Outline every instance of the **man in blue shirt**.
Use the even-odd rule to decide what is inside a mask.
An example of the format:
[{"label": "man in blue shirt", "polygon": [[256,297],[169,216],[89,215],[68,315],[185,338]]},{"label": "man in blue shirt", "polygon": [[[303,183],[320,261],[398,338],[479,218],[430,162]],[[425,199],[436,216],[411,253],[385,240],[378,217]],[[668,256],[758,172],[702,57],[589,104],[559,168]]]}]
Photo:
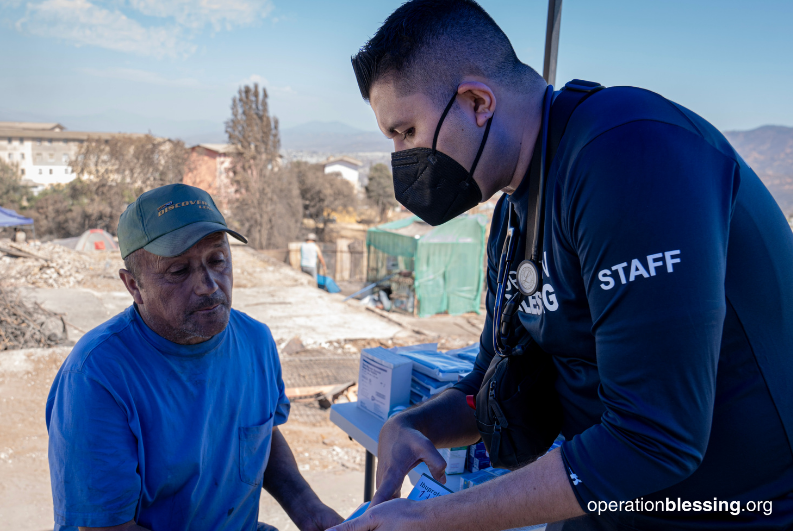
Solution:
[{"label": "man in blue shirt", "polygon": [[231,307],[232,265],[227,233],[244,242],[244,237],[229,229],[209,194],[193,187],[175,183],[144,193],[122,213],[118,227],[119,243],[126,268],[119,273],[134,302],[132,307],[83,336],[57,373],[47,402],[46,415],[56,530],[91,529],[138,530],[254,530],[273,529],[257,522],[262,487],[277,500],[301,530],[320,531],[341,521],[341,517],[322,503],[301,476],[289,446],[277,426],[287,421],[289,410],[275,344],[268,327]]},{"label": "man in blue shirt", "polygon": [[[530,465],[469,490],[419,503],[396,499],[404,475],[421,460],[443,481],[445,463],[434,448],[476,443],[480,434],[465,395],[476,395],[494,355],[493,333],[499,259],[514,209],[519,233],[513,265],[523,261],[527,229],[538,203],[537,167],[542,163],[544,134],[564,99],[549,92],[541,76],[518,60],[506,36],[473,0],[412,0],[395,11],[352,61],[362,95],[371,105],[382,131],[395,141],[392,161],[397,199],[431,224],[443,223],[502,189],[505,193],[496,206],[488,248],[488,315],[474,372],[451,390],[386,422],[379,436],[378,489],[371,508],[363,517],[336,527],[337,531],[390,530],[497,530],[553,521],[548,530],[637,529],[793,529],[793,395],[788,386],[793,377],[793,234],[767,189],[717,130],[694,113],[652,92],[630,87],[607,88],[590,95],[573,112],[546,174],[539,258],[540,291],[521,302],[515,324],[551,357],[556,374],[553,383],[561,405],[563,445]],[[512,271],[505,299],[516,294],[518,280]]]}]

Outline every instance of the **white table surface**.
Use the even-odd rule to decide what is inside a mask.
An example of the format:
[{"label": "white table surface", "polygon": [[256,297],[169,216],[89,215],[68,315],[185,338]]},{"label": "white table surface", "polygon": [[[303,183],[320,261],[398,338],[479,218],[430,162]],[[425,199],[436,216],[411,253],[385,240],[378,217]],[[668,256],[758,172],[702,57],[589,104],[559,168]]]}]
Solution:
[{"label": "white table surface", "polygon": [[[357,403],[351,402],[349,403],[336,404],[331,407],[330,420],[376,457],[379,433],[385,422],[366,411],[357,407]],[[446,487],[455,492],[459,491],[462,485],[462,479],[475,473],[447,475]],[[422,474],[431,475],[428,468],[423,462],[408,473],[411,484],[415,485]],[[541,531],[545,529],[545,525],[540,525],[515,529],[509,531]]]}]

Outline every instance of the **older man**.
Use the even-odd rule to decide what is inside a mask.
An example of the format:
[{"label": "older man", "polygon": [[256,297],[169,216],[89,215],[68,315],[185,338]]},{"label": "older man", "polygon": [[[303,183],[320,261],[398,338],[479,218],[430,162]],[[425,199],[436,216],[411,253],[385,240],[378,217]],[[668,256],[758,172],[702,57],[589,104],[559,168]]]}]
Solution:
[{"label": "older man", "polygon": [[271,529],[257,522],[261,487],[277,500],[301,530],[323,530],[342,521],[340,516],[321,502],[298,471],[292,452],[277,426],[286,422],[289,410],[275,344],[268,327],[231,307],[233,276],[227,233],[245,243],[244,237],[229,229],[210,196],[199,189],[177,183],[143,193],[121,216],[117,233],[126,268],[118,272],[135,304],[84,336],[71,352],[55,379],[47,403],[46,418],[49,434],[49,460],[57,529],[246,530]]}]

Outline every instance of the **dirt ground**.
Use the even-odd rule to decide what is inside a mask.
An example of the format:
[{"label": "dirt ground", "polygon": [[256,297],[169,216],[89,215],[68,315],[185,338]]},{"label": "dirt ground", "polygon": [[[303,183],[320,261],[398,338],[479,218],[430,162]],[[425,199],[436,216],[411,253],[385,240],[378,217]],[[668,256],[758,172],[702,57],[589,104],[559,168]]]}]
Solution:
[{"label": "dirt ground", "polygon": [[[270,326],[280,351],[292,338],[299,337],[305,348],[294,353],[280,353],[286,387],[334,384],[357,379],[359,349],[374,346],[392,346],[437,341],[442,349],[457,348],[477,341],[484,321],[484,315],[438,316],[427,319],[368,311],[355,301],[344,302],[341,294],[330,295],[313,287],[309,277],[247,248],[233,247],[235,285],[232,305]],[[46,398],[56,372],[72,347],[63,347],[0,352],[0,519],[8,529],[39,531],[53,528],[53,519],[47,453],[47,435],[44,417]],[[115,274],[122,263],[118,255],[110,252],[87,256],[73,251],[39,247],[32,250],[43,256],[60,255],[49,260],[0,257],[0,282],[20,287],[47,309],[64,314],[71,345],[86,332],[126,308],[132,301]],[[362,502],[364,450],[328,420],[328,413],[313,403],[294,403],[289,422],[281,428],[295,454],[301,471],[323,500],[345,517]],[[260,519],[284,531],[296,529],[277,504],[264,492],[260,503]]]}]

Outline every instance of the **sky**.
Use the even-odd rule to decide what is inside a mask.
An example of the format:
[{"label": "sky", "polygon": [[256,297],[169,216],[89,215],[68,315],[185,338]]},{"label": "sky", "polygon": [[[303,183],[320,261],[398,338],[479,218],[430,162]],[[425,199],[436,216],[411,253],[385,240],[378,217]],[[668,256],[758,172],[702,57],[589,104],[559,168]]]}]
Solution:
[{"label": "sky", "polygon": [[[0,120],[14,119],[90,123],[103,130],[117,131],[125,127],[172,136],[222,131],[238,86],[256,81],[268,89],[271,110],[285,129],[312,121],[339,122],[364,130],[378,130],[372,111],[360,97],[349,60],[401,1],[387,0],[0,0]],[[632,85],[651,89],[697,112],[722,130],[745,130],[768,124],[793,126],[793,0],[565,0],[562,13],[557,85],[576,77],[608,85]],[[541,72],[547,11],[546,0],[480,0],[482,4],[509,37],[520,59]]]}]

